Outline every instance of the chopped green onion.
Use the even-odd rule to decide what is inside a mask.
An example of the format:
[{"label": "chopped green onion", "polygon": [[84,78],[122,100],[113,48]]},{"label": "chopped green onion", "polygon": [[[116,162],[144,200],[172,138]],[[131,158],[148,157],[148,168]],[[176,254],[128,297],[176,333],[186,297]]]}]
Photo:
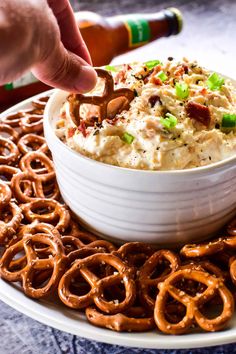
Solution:
[{"label": "chopped green onion", "polygon": [[236,114],[224,114],[222,120],[222,124],[220,125],[224,128],[235,128],[236,126]]},{"label": "chopped green onion", "polygon": [[166,114],[165,118],[161,117],[160,120],[161,124],[167,129],[170,129],[175,127],[177,123],[177,118],[173,115],[169,113],[166,113]]},{"label": "chopped green onion", "polygon": [[153,69],[154,67],[160,64],[161,65],[162,65],[161,61],[157,60],[150,60],[152,61],[148,61],[144,63],[149,70]]},{"label": "chopped green onion", "polygon": [[215,90],[219,90],[221,88],[225,81],[224,78],[223,78],[216,73],[215,72],[213,73],[208,77],[207,84],[208,88],[213,91]]},{"label": "chopped green onion", "polygon": [[176,96],[180,99],[186,99],[189,95],[189,88],[187,84],[185,83],[177,83],[175,84]]},{"label": "chopped green onion", "polygon": [[105,68],[107,71],[117,72],[119,70],[114,66],[110,65],[106,65]]},{"label": "chopped green onion", "polygon": [[135,137],[127,132],[125,132],[122,136],[121,138],[124,142],[128,144],[132,144],[133,140],[134,142]]},{"label": "chopped green onion", "polygon": [[158,77],[160,78],[162,82],[166,81],[168,77],[167,76],[163,71],[160,71],[157,76]]}]

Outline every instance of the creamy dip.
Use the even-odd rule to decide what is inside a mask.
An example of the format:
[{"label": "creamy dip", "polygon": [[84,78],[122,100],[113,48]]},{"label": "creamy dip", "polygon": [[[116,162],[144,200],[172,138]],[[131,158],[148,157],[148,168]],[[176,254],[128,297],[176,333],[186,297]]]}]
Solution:
[{"label": "creamy dip", "polygon": [[[95,117],[94,122],[88,126],[82,121],[79,127],[75,126],[71,118],[69,101],[66,101],[61,111],[61,117],[57,125],[57,135],[72,149],[92,159],[113,165],[135,169],[154,170],[167,170],[193,168],[210,164],[219,161],[236,154],[236,91],[230,80],[224,79],[218,73],[211,73],[194,62],[184,59],[180,62],[175,62],[171,57],[165,63],[161,63],[157,60],[141,64],[136,63],[119,67],[106,67],[114,77],[115,89],[126,87],[134,91],[135,97],[131,103],[129,109],[116,114],[98,124],[96,120],[97,111],[95,107],[84,105],[83,114]],[[95,89],[87,95],[101,94],[104,86],[100,79]]]}]

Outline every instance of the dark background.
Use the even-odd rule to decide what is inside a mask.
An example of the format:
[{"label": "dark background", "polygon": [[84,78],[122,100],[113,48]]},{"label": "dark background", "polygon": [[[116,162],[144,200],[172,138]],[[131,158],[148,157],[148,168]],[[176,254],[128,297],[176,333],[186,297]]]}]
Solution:
[{"label": "dark background", "polygon": [[[164,58],[170,55],[179,58],[186,56],[192,59],[198,59],[201,64],[236,78],[235,66],[236,50],[235,46],[236,28],[236,1],[232,0],[193,1],[187,0],[166,1],[150,0],[146,1],[134,0],[122,0],[104,1],[100,0],[82,1],[72,0],[74,10],[87,10],[94,11],[106,16],[135,12],[154,12],[170,6],[178,7],[183,12],[185,23],[184,30],[180,35],[166,39],[161,39],[143,48],[134,51],[130,54],[117,58],[114,62],[126,62],[139,59]],[[183,351],[179,350],[166,351],[162,350],[148,350],[127,348],[103,344],[67,334],[43,325],[13,310],[6,305],[0,302],[0,354],[59,354],[63,353],[76,354],[122,354],[168,354],[217,354],[236,353],[236,348],[234,344],[226,346]],[[174,348],[174,337],[166,337],[173,342]]]}]

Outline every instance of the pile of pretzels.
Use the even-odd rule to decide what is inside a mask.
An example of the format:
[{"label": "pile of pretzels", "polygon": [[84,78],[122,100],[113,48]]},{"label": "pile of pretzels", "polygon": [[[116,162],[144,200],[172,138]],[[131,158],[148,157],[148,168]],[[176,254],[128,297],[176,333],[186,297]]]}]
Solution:
[{"label": "pile of pretzels", "polygon": [[220,330],[230,325],[230,321],[234,313],[234,300],[236,285],[236,220],[232,221],[224,230],[221,237],[202,244],[186,245],[181,250],[156,249],[152,246],[141,242],[130,242],[119,247],[82,229],[74,215],[63,202],[57,183],[51,155],[43,136],[43,113],[48,97],[42,97],[32,101],[32,108],[3,116],[0,125],[0,276],[6,281],[19,283],[24,293],[28,296],[35,299],[58,297],[64,305],[79,311],[84,311],[88,321],[94,325],[117,331],[137,332],[155,330],[170,334],[182,334],[197,330],[212,331]]}]

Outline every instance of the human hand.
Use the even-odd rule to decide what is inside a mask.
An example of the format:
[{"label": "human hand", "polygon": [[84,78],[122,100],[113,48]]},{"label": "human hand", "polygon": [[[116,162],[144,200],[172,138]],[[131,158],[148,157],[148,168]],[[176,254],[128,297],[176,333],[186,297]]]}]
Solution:
[{"label": "human hand", "polygon": [[83,92],[91,90],[94,86],[96,82],[96,73],[90,65],[91,61],[88,51],[80,33],[74,18],[73,11],[68,0],[20,0],[1,0],[0,9],[0,84],[12,81],[23,74],[27,70],[31,69],[36,77],[40,80],[49,85],[69,91],[74,92]]}]

